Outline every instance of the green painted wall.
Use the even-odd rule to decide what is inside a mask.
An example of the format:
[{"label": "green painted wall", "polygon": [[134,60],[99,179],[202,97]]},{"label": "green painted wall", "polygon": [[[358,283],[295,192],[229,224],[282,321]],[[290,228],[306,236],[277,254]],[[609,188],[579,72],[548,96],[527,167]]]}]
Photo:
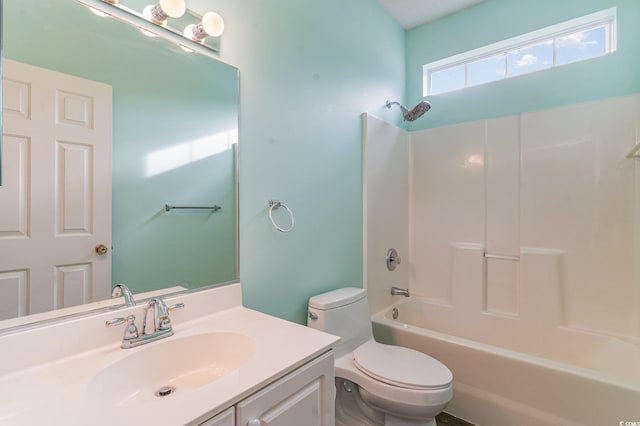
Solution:
[{"label": "green painted wall", "polygon": [[[245,306],[299,322],[306,321],[306,302],[311,295],[342,286],[362,286],[362,198],[361,113],[366,110],[390,120],[397,120],[397,112],[384,109],[385,100],[402,98],[405,87],[404,31],[376,1],[370,0],[242,0],[217,0],[214,5],[206,0],[191,0],[193,7],[201,11],[213,7],[226,19],[226,30],[221,41],[221,58],[240,69],[240,268]],[[267,203],[272,197],[284,201],[295,213],[295,229],[286,235],[275,231],[268,221]]]},{"label": "green painted wall", "polygon": [[[344,285],[362,286],[361,112],[367,111],[389,121],[398,122],[399,111],[383,108],[387,98],[413,105],[421,99],[422,64],[615,5],[619,11],[618,51],[611,56],[431,98],[434,107],[427,116],[411,125],[411,130],[505,115],[638,92],[640,84],[635,72],[640,62],[640,38],[636,23],[640,21],[640,3],[635,0],[541,0],[537,2],[491,0],[462,12],[405,33],[375,1],[247,0],[216,0],[215,9],[225,17],[227,28],[221,42],[220,59],[240,68],[240,270],[246,306],[299,322],[304,322],[308,296]],[[269,225],[266,202],[274,197],[285,202],[296,214],[296,228],[289,234],[280,234]],[[190,0],[192,7],[203,11],[212,7],[208,0]],[[137,203],[136,196],[121,200],[123,212]],[[116,61],[116,67],[126,72],[127,59]],[[119,52],[129,52],[127,43]],[[139,138],[145,134],[140,125]],[[135,246],[138,253],[145,247]]]},{"label": "green painted wall", "polygon": [[[235,69],[199,55],[189,54],[162,40],[145,37],[137,30],[114,20],[96,17],[86,8],[71,0],[5,0],[3,14],[5,43],[4,55],[8,58],[110,84],[113,88],[113,282],[125,282],[135,293],[176,284],[192,287],[230,281],[236,277],[235,247],[235,153],[231,150],[152,176],[147,175],[147,156],[157,151],[187,144],[218,133],[233,130],[237,125],[237,73]],[[224,209],[214,214],[187,212],[163,213],[164,203],[175,204],[220,204]]]},{"label": "green painted wall", "polygon": [[[226,19],[227,29],[221,41],[221,59],[240,68],[240,265],[245,304],[249,307],[299,322],[305,322],[307,300],[311,295],[345,285],[362,286],[361,112],[368,111],[392,121],[398,121],[399,113],[384,109],[386,99],[401,99],[405,89],[405,31],[374,1],[249,0],[218,0],[214,6]],[[114,235],[114,244],[127,263],[130,256],[154,257],[153,251],[167,239],[151,237],[161,228],[158,210],[165,200],[135,184],[123,188],[122,196],[116,195],[123,183],[114,178],[114,226],[125,219],[131,222],[120,236]],[[139,159],[144,149],[139,139],[152,139],[147,132],[156,123],[166,132],[165,121],[144,116],[146,111],[138,106],[139,95],[123,94],[126,112],[137,148],[114,147],[114,155],[124,161],[118,168],[141,181]],[[112,71],[124,77],[131,62],[144,62],[152,56],[147,47],[137,51],[137,42],[113,40],[112,45],[121,55],[105,73],[105,82]],[[289,234],[277,233],[268,222],[267,201],[273,197],[283,201],[295,212],[296,228]],[[201,182],[205,170],[199,170],[187,184],[168,174],[157,182],[183,192]],[[50,58],[64,71],[69,58],[90,66],[93,58],[68,47],[64,56]],[[192,85],[215,84],[218,78],[213,70],[205,79],[201,73],[183,72],[173,73]],[[50,39],[40,37],[39,50],[46,50],[68,45],[52,33]],[[168,275],[179,261],[165,260],[156,263],[159,271]],[[188,3],[197,10],[199,2],[206,11],[212,5],[208,0],[193,0]],[[134,237],[145,233],[155,244],[145,245]],[[101,25],[87,13],[86,26]],[[183,120],[193,123],[201,118],[181,114]],[[153,205],[142,214],[141,203]],[[88,47],[100,41],[83,40]],[[211,237],[212,248],[218,244],[217,238]],[[191,242],[185,241],[180,247],[189,248]],[[163,83],[154,80],[157,89]],[[45,8],[49,2],[39,0]]]},{"label": "green painted wall", "polygon": [[638,74],[640,60],[640,0],[541,0],[535,1],[513,0],[488,0],[483,3],[458,13],[407,31],[407,104],[412,106],[422,100],[422,68],[424,64],[548,26],[612,7],[618,7],[618,50],[611,55],[540,72],[469,88],[461,91],[427,97],[433,106],[432,110],[421,119],[407,126],[409,130],[416,130],[488,118],[492,118],[640,92],[640,80]]}]

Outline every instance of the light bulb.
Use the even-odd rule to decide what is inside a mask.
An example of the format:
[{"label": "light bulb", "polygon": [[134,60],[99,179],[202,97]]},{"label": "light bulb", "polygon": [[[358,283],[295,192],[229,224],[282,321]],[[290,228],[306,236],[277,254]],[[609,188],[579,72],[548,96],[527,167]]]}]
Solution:
[{"label": "light bulb", "polygon": [[178,18],[185,14],[186,9],[186,5],[185,0],[160,0],[159,4],[161,8],[165,14],[172,18]]},{"label": "light bulb", "polygon": [[214,12],[207,12],[202,19],[202,24],[205,32],[210,36],[215,37],[219,37],[224,31],[224,27],[225,27],[223,18],[218,14]]},{"label": "light bulb", "polygon": [[224,31],[224,20],[220,15],[214,12],[207,12],[202,18],[201,22],[197,24],[192,24],[187,26],[184,31],[184,36],[197,42],[202,43],[206,36],[219,37]]},{"label": "light bulb", "polygon": [[159,25],[165,25],[168,18],[178,18],[185,14],[186,8],[185,0],[161,0],[154,5],[148,5],[143,10],[143,16],[147,19]]}]

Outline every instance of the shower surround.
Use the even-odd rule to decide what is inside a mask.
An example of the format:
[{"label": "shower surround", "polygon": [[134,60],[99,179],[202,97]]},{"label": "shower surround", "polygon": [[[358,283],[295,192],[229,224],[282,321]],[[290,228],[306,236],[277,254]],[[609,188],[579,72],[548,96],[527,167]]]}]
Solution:
[{"label": "shower surround", "polygon": [[[633,389],[640,390],[640,173],[638,160],[625,157],[640,137],[640,95],[636,95],[408,133],[366,114],[364,119],[365,197],[365,276],[373,313],[383,310],[397,300],[388,294],[390,286],[409,286],[412,296],[422,302],[429,330],[580,368],[596,371]],[[393,245],[407,261],[391,273],[384,268],[384,253]]]}]

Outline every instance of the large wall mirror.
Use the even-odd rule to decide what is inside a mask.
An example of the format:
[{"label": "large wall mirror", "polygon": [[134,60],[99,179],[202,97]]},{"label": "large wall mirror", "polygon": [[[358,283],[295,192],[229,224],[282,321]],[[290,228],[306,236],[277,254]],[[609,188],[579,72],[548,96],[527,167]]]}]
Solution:
[{"label": "large wall mirror", "polygon": [[[238,281],[237,183],[238,69],[213,59],[191,52],[108,17],[100,17],[74,0],[3,0],[2,5],[2,180],[0,188],[0,321],[0,329],[17,317],[33,318],[36,313],[59,311],[109,298],[114,283],[125,283],[135,294],[166,289],[190,289]],[[217,205],[221,209],[165,209],[166,205],[185,207],[205,207]]]}]

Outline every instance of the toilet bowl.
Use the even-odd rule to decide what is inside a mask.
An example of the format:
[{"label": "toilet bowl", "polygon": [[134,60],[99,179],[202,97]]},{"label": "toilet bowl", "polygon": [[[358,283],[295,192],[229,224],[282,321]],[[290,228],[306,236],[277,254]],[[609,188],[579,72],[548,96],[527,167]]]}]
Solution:
[{"label": "toilet bowl", "polygon": [[336,424],[346,426],[366,424],[393,426],[411,425],[416,426],[435,426],[435,416],[444,409],[452,397],[452,374],[446,366],[435,359],[415,350],[376,342],[373,337],[369,309],[365,290],[357,288],[343,288],[311,297],[309,301],[308,326],[337,335],[342,338],[335,350],[335,370],[337,391],[336,404]]}]

